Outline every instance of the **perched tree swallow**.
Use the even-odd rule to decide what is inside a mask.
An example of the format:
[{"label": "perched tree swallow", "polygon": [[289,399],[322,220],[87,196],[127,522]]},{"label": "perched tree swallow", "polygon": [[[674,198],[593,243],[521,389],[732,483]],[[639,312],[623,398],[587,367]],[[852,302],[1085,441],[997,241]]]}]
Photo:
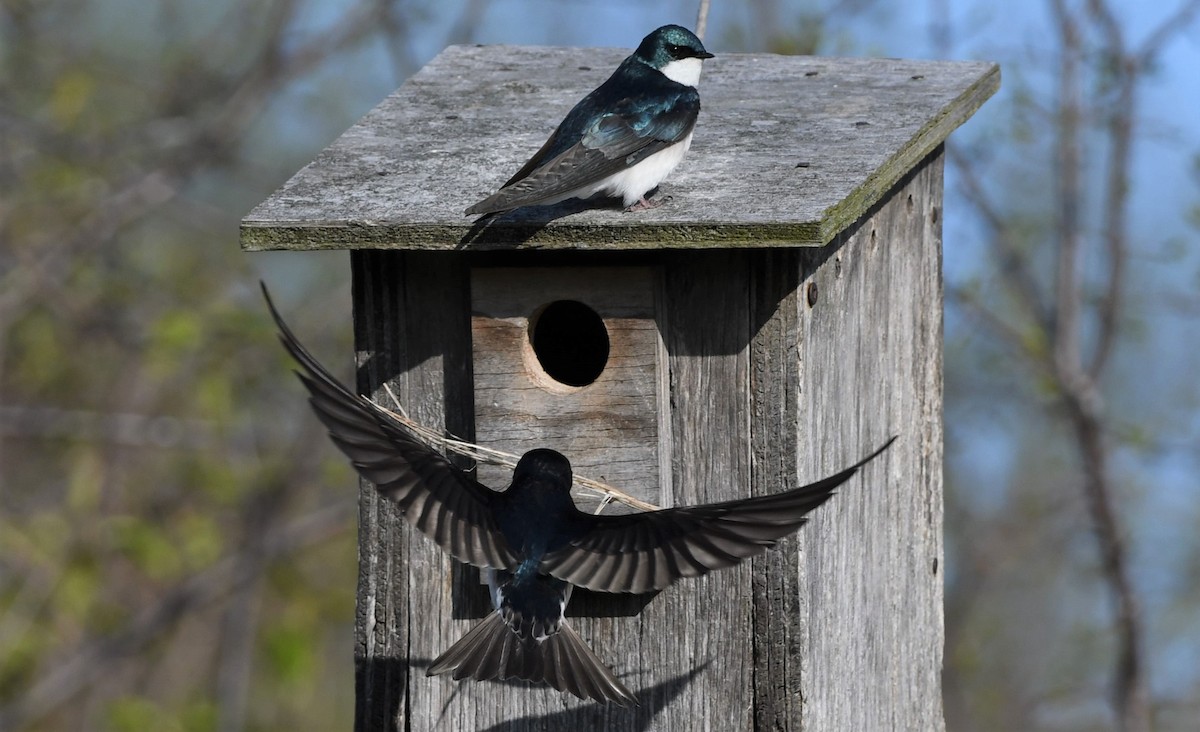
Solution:
[{"label": "perched tree swallow", "polygon": [[633,54],[626,58],[608,80],[581,100],[570,112],[538,152],[498,192],[465,210],[467,215],[497,213],[524,206],[549,204],[572,198],[585,198],[600,192],[622,199],[627,211],[657,206],[644,197],[658,186],[682,160],[689,147],[701,103],[697,92],[702,60],[713,57],[693,33],[678,25],[665,25],[646,36]]},{"label": "perched tree swallow", "polygon": [[564,612],[573,586],[611,593],[642,593],[662,589],[681,579],[732,566],[762,552],[804,524],[808,513],[828,500],[856,471],[887,448],[895,438],[851,467],[815,483],[781,493],[703,505],[621,515],[595,515],[579,511],[571,500],[572,470],[567,458],[552,449],[533,449],[521,456],[508,489],[500,493],[480,484],[412,434],[403,425],[373,403],[345,388],[297,341],[272,304],[264,284],[263,290],[284,346],[304,370],[296,373],[310,393],[310,403],[337,446],[349,457],[357,472],[402,509],[404,519],[457,560],[492,571],[493,612],[431,663],[427,675],[452,673],[454,679],[522,679],[546,684],[579,697],[623,705],[636,704],[636,699],[565,621]]}]

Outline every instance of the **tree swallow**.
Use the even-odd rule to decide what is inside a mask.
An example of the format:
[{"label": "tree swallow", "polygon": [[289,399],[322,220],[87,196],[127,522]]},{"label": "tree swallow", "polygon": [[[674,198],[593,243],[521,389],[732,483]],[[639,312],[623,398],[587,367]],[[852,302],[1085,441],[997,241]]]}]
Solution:
[{"label": "tree swallow", "polygon": [[713,57],[693,33],[678,25],[664,25],[646,36],[633,54],[626,58],[608,80],[581,100],[569,113],[539,151],[496,193],[466,210],[467,215],[498,213],[524,206],[545,205],[572,198],[585,198],[600,192],[622,199],[627,211],[655,207],[646,197],[675,169],[690,146],[700,104],[697,88],[703,60]]},{"label": "tree swallow", "polygon": [[264,285],[263,290],[284,346],[303,369],[296,373],[310,394],[310,404],[336,444],[351,461],[356,471],[401,508],[405,520],[457,560],[491,571],[493,612],[431,663],[426,675],[451,673],[454,679],[519,679],[546,684],[579,697],[626,706],[637,700],[566,622],[564,612],[574,586],[612,593],[644,593],[665,588],[678,580],[729,567],[762,552],[806,523],[808,513],[828,500],[856,471],[887,448],[895,438],[847,469],[812,484],[781,493],[696,506],[621,515],[595,515],[578,510],[570,497],[572,470],[567,458],[552,449],[532,449],[520,458],[507,491],[493,491],[460,470],[371,401],[346,389],[298,342],[273,305]]}]

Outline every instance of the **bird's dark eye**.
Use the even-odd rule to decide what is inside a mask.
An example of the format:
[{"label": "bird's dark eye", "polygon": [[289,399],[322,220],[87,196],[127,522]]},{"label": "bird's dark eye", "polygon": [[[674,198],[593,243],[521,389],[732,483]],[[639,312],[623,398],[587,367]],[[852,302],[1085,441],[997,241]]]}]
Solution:
[{"label": "bird's dark eye", "polygon": [[683,46],[672,44],[668,44],[668,50],[671,56],[678,59],[685,57],[688,49]]}]

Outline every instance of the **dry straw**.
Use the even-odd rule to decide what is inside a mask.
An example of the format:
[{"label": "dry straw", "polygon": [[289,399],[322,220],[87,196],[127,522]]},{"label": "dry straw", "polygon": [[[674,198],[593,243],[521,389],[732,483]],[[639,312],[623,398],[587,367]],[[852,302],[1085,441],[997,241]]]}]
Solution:
[{"label": "dry straw", "polygon": [[[417,437],[431,446],[468,457],[478,462],[515,468],[519,456],[509,453],[477,445],[450,435],[444,435],[409,418],[399,401],[386,383],[384,387],[398,411],[393,411],[374,403],[373,405],[400,423]],[[573,484],[582,489],[600,495],[602,500],[595,513],[599,513],[612,501],[616,501],[642,511],[651,511],[659,509],[655,505],[636,498],[610,485],[575,474]]]}]

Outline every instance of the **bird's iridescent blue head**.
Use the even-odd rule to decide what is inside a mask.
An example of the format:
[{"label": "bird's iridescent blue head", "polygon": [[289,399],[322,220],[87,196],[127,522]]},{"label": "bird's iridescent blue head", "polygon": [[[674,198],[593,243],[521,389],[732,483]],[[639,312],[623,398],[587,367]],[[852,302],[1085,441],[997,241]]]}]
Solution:
[{"label": "bird's iridescent blue head", "polygon": [[[714,57],[705,48],[699,38],[686,28],[678,25],[665,25],[655,30],[645,37],[633,55],[650,66],[663,72],[669,77],[689,86],[694,86],[699,76],[700,61]],[[693,74],[696,81],[688,82]],[[680,81],[676,76],[681,76],[685,79]],[[680,73],[686,69],[688,73]]]},{"label": "bird's iridescent blue head", "polygon": [[569,491],[572,481],[572,470],[569,460],[564,456],[556,451],[545,448],[538,448],[527,452],[521,457],[514,471],[513,480],[514,485],[535,479],[550,482]]}]

